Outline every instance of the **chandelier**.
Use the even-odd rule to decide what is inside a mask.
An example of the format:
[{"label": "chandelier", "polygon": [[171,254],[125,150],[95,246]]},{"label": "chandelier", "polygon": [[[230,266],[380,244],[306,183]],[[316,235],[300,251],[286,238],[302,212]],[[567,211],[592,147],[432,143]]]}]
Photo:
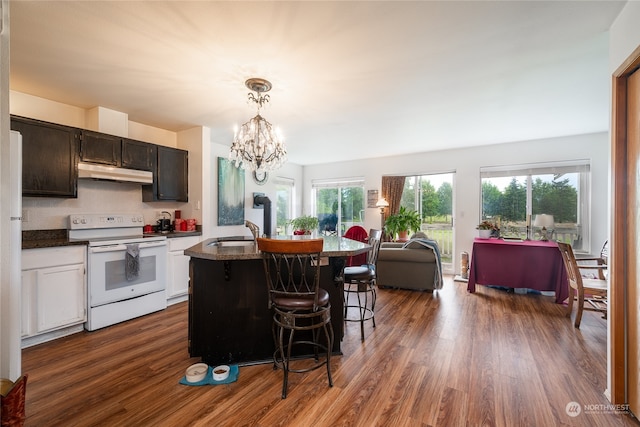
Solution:
[{"label": "chandelier", "polygon": [[245,83],[246,87],[256,94],[248,93],[248,101],[257,105],[257,115],[234,131],[234,139],[230,150],[229,159],[233,162],[235,167],[239,167],[252,171],[254,179],[259,183],[265,183],[268,177],[268,172],[278,169],[286,160],[286,149],[280,132],[270,123],[260,115],[260,109],[271,99],[266,93],[273,87],[269,81],[259,78],[250,78]]}]

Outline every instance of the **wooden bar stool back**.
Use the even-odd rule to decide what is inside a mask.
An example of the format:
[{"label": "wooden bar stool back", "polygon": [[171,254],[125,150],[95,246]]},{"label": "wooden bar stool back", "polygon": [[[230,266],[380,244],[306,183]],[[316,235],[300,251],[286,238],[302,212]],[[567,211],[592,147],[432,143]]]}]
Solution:
[{"label": "wooden bar stool back", "polygon": [[[290,240],[257,238],[258,248],[262,252],[269,297],[269,308],[273,309],[273,331],[275,348],[274,357],[274,369],[282,368],[284,373],[283,377],[282,398],[286,398],[287,394],[289,372],[301,373],[310,371],[326,365],[329,387],[333,386],[330,363],[334,334],[331,322],[331,308],[328,291],[320,287],[320,254],[323,248],[324,239],[302,239]],[[312,355],[315,363],[310,366],[303,360],[298,360]],[[298,368],[292,367],[297,361],[302,365]],[[320,358],[320,350],[325,355]]]}]

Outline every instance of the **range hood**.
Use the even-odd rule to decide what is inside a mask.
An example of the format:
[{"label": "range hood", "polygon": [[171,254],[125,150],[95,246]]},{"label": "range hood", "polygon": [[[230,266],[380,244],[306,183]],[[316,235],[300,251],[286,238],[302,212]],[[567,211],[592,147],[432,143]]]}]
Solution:
[{"label": "range hood", "polygon": [[121,168],[105,165],[80,162],[78,164],[78,177],[86,179],[88,178],[93,179],[106,180],[122,182],[131,182],[143,184],[151,184],[153,181],[153,176],[152,172],[131,169]]}]

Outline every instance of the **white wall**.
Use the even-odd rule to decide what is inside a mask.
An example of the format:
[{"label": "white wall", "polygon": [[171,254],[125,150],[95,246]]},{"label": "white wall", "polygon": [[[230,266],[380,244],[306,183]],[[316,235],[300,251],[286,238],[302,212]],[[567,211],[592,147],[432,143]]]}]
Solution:
[{"label": "white wall", "polygon": [[11,90],[10,95],[10,108],[11,114],[69,126],[97,131],[130,138],[142,141],[177,148],[177,136],[174,132],[146,125],[128,120],[128,115],[123,112],[118,112],[98,106],[87,110],[82,108]]},{"label": "white wall", "polygon": [[[276,177],[284,177],[295,180],[296,185],[294,198],[298,201],[302,200],[302,187],[303,167],[292,163],[287,163],[277,171],[270,173],[267,183],[260,185],[254,182],[251,172],[245,170],[245,219],[257,224],[260,228],[261,234],[264,230],[264,223],[263,218],[264,210],[260,208],[253,208],[253,193],[263,193],[272,201],[271,222],[271,231],[275,234],[276,226],[276,190],[274,181]],[[229,158],[229,146],[217,143],[212,143],[210,163],[211,167],[211,193],[212,204],[211,215],[208,219],[213,225],[211,235],[206,237],[239,236],[251,236],[249,230],[244,225],[230,226],[217,226],[218,209],[217,188],[218,179],[217,162],[219,157]],[[299,203],[296,212],[300,209]],[[230,141],[233,135],[229,135]]]},{"label": "white wall", "polygon": [[[397,175],[426,174],[455,172],[454,191],[454,222],[456,231],[454,245],[454,268],[459,272],[458,254],[463,251],[470,253],[481,211],[480,176],[480,168],[486,166],[509,165],[579,159],[588,159],[591,163],[592,191],[591,216],[591,253],[598,253],[607,235],[608,228],[607,221],[608,206],[605,202],[608,194],[608,164],[609,142],[608,133],[600,133],[494,145],[472,148],[419,153],[408,155],[308,166],[304,167],[304,195],[310,195],[312,181],[318,179],[337,178],[362,176],[365,180],[365,190],[380,190],[382,175]],[[365,228],[380,228],[380,209],[367,209],[365,213]],[[303,205],[305,213],[311,212],[311,201],[306,198]]]},{"label": "white wall", "polygon": [[629,1],[625,6],[609,30],[610,70],[612,73],[619,68],[640,44],[640,25],[637,23],[640,18],[640,2],[636,1]]}]

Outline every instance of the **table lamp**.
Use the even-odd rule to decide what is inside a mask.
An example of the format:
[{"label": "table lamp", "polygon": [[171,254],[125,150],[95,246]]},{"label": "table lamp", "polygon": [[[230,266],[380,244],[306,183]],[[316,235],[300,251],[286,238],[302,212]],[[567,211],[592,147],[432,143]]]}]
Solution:
[{"label": "table lamp", "polygon": [[536,227],[541,227],[541,234],[540,241],[549,241],[548,234],[548,230],[553,229],[554,225],[554,219],[553,215],[543,214],[539,214],[535,216],[534,225]]},{"label": "table lamp", "polygon": [[380,208],[380,212],[382,216],[384,213],[384,209],[389,206],[389,204],[386,200],[385,198],[382,198],[377,201],[376,206]]},{"label": "table lamp", "polygon": [[384,212],[385,208],[389,206],[389,204],[386,200],[385,198],[382,198],[377,201],[376,206],[380,208],[381,220],[381,224],[383,230],[384,228]]}]

